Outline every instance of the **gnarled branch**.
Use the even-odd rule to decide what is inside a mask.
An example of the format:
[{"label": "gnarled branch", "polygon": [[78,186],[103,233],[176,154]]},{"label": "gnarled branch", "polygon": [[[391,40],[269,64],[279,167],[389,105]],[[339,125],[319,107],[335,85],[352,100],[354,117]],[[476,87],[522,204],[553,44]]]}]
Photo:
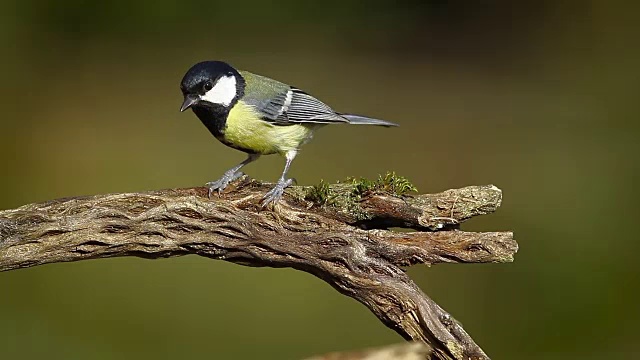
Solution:
[{"label": "gnarled branch", "polygon": [[[369,308],[379,319],[406,339],[424,342],[432,348],[429,359],[489,359],[458,322],[420,290],[400,267],[415,264],[495,262],[510,262],[518,248],[511,232],[466,232],[458,230],[458,224],[471,217],[496,211],[501,201],[501,191],[493,186],[473,186],[430,195],[398,196],[379,190],[355,191],[354,184],[336,184],[323,190],[332,200],[322,199],[322,206],[309,200],[317,189],[306,187],[293,187],[287,191],[286,200],[273,209],[261,209],[258,203],[269,186],[244,178],[232,185],[226,193],[209,199],[205,188],[174,189],[140,193],[101,195],[57,200],[0,212],[0,271],[51,263],[120,256],[159,258],[193,254],[253,266],[290,267],[310,273],[324,280],[340,292],[357,300]],[[422,230],[414,232],[395,232],[386,229],[391,226],[399,226]]]}]

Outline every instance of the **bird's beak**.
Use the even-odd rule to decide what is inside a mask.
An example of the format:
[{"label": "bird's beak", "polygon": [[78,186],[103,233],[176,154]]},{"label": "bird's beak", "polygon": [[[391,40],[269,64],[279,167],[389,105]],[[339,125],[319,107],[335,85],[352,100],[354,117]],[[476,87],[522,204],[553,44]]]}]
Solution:
[{"label": "bird's beak", "polygon": [[187,95],[186,95],[180,109],[181,113],[188,109],[199,101],[200,99],[198,95],[189,94]]}]

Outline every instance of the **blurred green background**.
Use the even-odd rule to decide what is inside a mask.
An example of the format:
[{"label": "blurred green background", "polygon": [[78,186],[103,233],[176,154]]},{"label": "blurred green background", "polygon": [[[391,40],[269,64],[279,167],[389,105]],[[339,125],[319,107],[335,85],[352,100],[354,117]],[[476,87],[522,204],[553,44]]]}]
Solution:
[{"label": "blurred green background", "polygon": [[[514,230],[521,248],[513,264],[416,266],[408,271],[417,283],[456,318],[493,359],[629,359],[638,357],[638,242],[632,225],[638,197],[638,92],[640,85],[637,10],[630,2],[580,1],[315,1],[90,1],[76,0],[8,2],[0,0],[0,40],[2,44],[2,119],[0,123],[0,209],[61,197],[202,185],[245,157],[217,142],[192,113],[179,114],[181,77],[193,63],[206,59],[221,59],[248,70],[293,84],[319,97],[338,110],[366,114],[401,123],[400,129],[338,126],[323,128],[295,161],[290,173],[302,185],[394,170],[412,179],[423,193],[474,184],[495,184],[504,190],[503,207],[495,214],[463,224],[466,231]],[[396,343],[402,339],[380,323],[364,306],[342,295],[311,275],[287,269],[256,269],[194,257],[154,260],[123,258],[50,265],[0,274],[0,358],[88,359],[229,358],[295,359],[320,353]],[[272,181],[278,178],[284,159],[269,156],[245,169],[253,177]]]}]

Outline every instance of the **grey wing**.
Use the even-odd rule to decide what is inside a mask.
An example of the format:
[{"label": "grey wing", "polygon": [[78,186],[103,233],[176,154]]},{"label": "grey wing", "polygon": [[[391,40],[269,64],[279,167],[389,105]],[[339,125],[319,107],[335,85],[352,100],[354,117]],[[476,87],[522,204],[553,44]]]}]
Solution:
[{"label": "grey wing", "polygon": [[290,125],[300,123],[316,123],[320,124],[341,123],[346,123],[350,122],[321,101],[299,89],[291,87],[287,91],[280,92],[261,107],[261,110],[265,116],[265,119],[279,125]]}]

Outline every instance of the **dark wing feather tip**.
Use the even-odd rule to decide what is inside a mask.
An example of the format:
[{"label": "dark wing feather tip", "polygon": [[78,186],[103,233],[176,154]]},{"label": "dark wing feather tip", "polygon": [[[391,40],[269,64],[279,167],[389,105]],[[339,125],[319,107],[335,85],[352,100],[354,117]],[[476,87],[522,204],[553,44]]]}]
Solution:
[{"label": "dark wing feather tip", "polygon": [[341,116],[348,120],[350,124],[361,125],[373,125],[389,127],[395,127],[399,126],[398,124],[384,120],[358,115],[352,114],[341,114]]}]

